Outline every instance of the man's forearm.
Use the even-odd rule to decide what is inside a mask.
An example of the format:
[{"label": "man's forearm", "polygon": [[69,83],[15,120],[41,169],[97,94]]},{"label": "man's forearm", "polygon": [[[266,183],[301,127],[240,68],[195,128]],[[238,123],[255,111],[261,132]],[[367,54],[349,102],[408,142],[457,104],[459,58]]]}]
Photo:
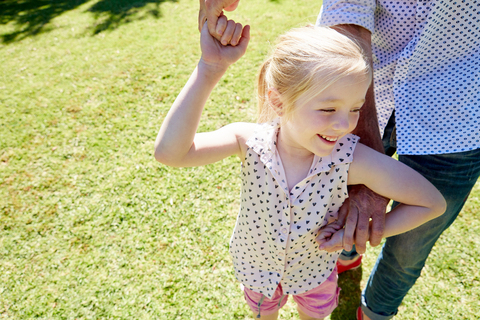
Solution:
[{"label": "man's forearm", "polygon": [[[348,213],[344,239],[345,239],[346,248],[350,248],[355,238],[357,252],[361,254],[366,251],[366,241],[369,240],[372,246],[379,245],[383,237],[385,222],[385,209],[388,203],[388,199],[381,197],[363,185],[349,186],[350,201],[356,204],[357,211]],[[373,79],[370,87],[366,94],[365,101],[360,113],[360,117],[356,129],[352,132],[360,137],[362,143],[384,154],[384,149],[380,134],[374,96],[373,83]],[[360,26],[347,24],[349,25],[339,25],[332,27],[353,39],[361,46],[369,60],[370,65],[373,71],[373,64],[371,44],[371,35],[370,31]],[[373,222],[368,223],[371,217]]]},{"label": "man's forearm", "polygon": [[353,133],[361,138],[361,142],[366,145],[374,149],[379,152],[384,153],[384,147],[380,135],[377,116],[374,99],[373,82],[367,93],[366,97],[366,101],[360,113],[360,117],[357,126],[353,132]]},{"label": "man's forearm", "polygon": [[[382,144],[378,123],[377,113],[375,103],[373,85],[373,79],[372,84],[367,92],[366,101],[360,112],[360,117],[357,126],[353,132],[355,134],[360,137],[362,143],[380,152],[384,153],[383,142]],[[372,69],[373,71],[373,64],[371,44],[371,35],[370,31],[358,25],[346,24],[342,25],[338,25],[331,27],[345,34],[353,39],[361,46],[369,60]]]}]

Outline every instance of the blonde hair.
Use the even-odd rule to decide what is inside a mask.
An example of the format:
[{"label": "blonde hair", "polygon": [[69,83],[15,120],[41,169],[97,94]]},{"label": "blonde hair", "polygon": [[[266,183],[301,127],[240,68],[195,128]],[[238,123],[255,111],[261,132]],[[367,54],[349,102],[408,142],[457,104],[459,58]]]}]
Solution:
[{"label": "blonde hair", "polygon": [[326,27],[307,26],[302,28],[294,29],[279,37],[278,42],[271,55],[261,66],[258,78],[258,122],[262,123],[272,121],[277,115],[269,103],[268,92],[270,88],[276,89],[282,98],[282,112],[287,118],[295,106],[295,102],[301,95],[306,94],[308,100],[324,90],[333,83],[348,75],[364,75],[368,80],[372,77],[370,65],[360,46],[345,35]]}]

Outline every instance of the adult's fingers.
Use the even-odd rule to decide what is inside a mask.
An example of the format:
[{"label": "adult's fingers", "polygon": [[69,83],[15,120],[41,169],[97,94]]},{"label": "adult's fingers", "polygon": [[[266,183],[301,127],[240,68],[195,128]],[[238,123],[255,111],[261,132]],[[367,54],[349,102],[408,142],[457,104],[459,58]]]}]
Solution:
[{"label": "adult's fingers", "polygon": [[355,241],[356,251],[361,254],[365,252],[366,250],[366,244],[368,240],[369,236],[369,225],[370,217],[369,212],[366,212],[362,210],[363,211],[359,212],[358,211],[357,226],[355,234]]},{"label": "adult's fingers", "polygon": [[384,234],[385,224],[385,217],[386,207],[388,204],[389,200],[380,196],[376,195],[375,198],[374,203],[371,207],[372,211],[371,213],[372,223],[371,232],[369,241],[371,246],[376,246],[380,244]]},{"label": "adult's fingers", "polygon": [[234,11],[238,6],[240,0],[233,0],[234,2],[232,4],[228,5],[223,9],[226,11]]},{"label": "adult's fingers", "polygon": [[354,236],[356,231],[358,215],[358,209],[354,202],[347,198],[348,202],[344,203],[344,207],[346,205],[347,214],[346,218],[344,236],[344,247],[346,251],[351,251],[354,243]]},{"label": "adult's fingers", "polygon": [[206,13],[205,0],[199,0],[200,8],[199,7],[198,24],[198,29],[200,33],[206,21]]},{"label": "adult's fingers", "polygon": [[382,213],[372,218],[372,227],[369,241],[371,246],[374,247],[379,245],[380,244],[383,237],[384,232],[385,228],[385,215],[386,214]]},{"label": "adult's fingers", "polygon": [[350,201],[348,197],[344,202],[344,203],[340,208],[338,212],[337,221],[338,224],[343,226],[345,224],[346,218],[348,214],[349,208],[349,203]]},{"label": "adult's fingers", "polygon": [[205,0],[206,15],[208,27],[210,34],[220,41],[221,35],[216,33],[217,20],[223,13],[224,8],[232,6],[236,0]]}]

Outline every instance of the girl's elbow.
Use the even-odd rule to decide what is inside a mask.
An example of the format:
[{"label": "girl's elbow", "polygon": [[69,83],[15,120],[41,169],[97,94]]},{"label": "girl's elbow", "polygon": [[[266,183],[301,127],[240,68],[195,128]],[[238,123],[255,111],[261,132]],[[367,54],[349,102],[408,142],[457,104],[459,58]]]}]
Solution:
[{"label": "girl's elbow", "polygon": [[155,148],[154,155],[154,156],[156,160],[157,161],[163,164],[169,165],[167,164],[168,160],[165,155],[165,154],[158,150],[158,148]]},{"label": "girl's elbow", "polygon": [[165,165],[173,167],[179,167],[178,162],[178,160],[173,157],[171,153],[167,152],[158,146],[156,146],[154,152],[154,156],[156,160],[157,161]]},{"label": "girl's elbow", "polygon": [[434,214],[434,218],[436,218],[444,214],[447,208],[447,204],[446,201],[442,195],[440,195],[435,203],[433,207]]},{"label": "girl's elbow", "polygon": [[163,154],[159,152],[156,150],[155,149],[154,156],[156,160],[157,161],[163,164],[166,164],[165,161]]}]

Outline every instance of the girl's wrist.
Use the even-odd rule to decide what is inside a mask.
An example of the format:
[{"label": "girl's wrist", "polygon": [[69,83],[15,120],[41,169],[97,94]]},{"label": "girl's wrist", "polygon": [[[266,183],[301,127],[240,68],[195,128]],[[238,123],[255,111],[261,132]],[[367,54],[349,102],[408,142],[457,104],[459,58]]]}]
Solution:
[{"label": "girl's wrist", "polygon": [[200,72],[201,72],[207,76],[215,77],[219,77],[221,78],[225,73],[228,68],[228,65],[222,65],[224,64],[206,62],[203,58],[201,58],[198,64],[198,68]]}]

